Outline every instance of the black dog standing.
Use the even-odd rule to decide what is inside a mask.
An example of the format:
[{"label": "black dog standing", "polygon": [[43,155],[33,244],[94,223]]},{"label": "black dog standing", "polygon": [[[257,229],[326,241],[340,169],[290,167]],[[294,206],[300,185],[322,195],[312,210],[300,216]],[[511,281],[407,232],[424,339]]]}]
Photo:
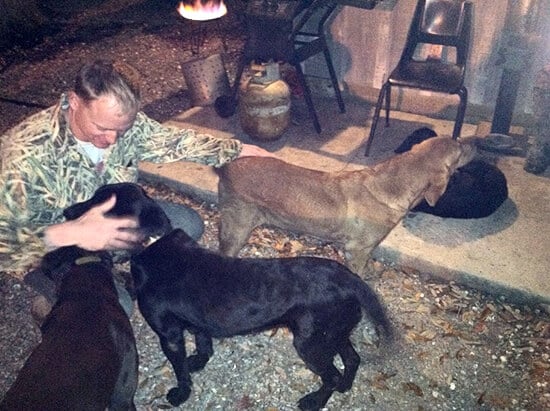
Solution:
[{"label": "black dog standing", "polygon": [[[172,365],[177,378],[178,386],[170,390],[167,397],[171,405],[178,406],[189,398],[192,383],[190,373],[202,369],[213,354],[212,339],[252,333],[279,326],[286,326],[292,331],[294,347],[309,369],[322,378],[321,388],[299,399],[299,407],[303,410],[318,410],[325,405],[334,391],[345,392],[351,388],[361,359],[349,339],[351,332],[361,319],[363,309],[376,326],[380,328],[390,337],[391,328],[376,294],[356,275],[339,263],[328,259],[309,257],[261,259],[257,258],[241,259],[221,256],[202,248],[181,230],[175,230],[132,257],[131,268],[140,310],[146,320],[159,337],[162,350]],[[195,335],[196,353],[188,357],[185,350],[184,335],[185,330]],[[336,355],[340,355],[345,368],[342,375],[332,363]]]}]

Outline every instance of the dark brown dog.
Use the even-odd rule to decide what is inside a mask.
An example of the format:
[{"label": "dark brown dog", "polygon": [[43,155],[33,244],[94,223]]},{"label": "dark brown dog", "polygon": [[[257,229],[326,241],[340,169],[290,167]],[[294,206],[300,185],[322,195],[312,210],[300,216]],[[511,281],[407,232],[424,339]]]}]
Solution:
[{"label": "dark brown dog", "polygon": [[[192,383],[190,373],[204,368],[213,353],[212,339],[252,333],[284,325],[292,331],[294,347],[309,369],[321,377],[322,385],[319,390],[305,396],[298,402],[301,410],[318,410],[324,406],[334,391],[345,392],[351,388],[361,359],[349,339],[351,332],[361,319],[363,310],[387,336],[391,336],[391,328],[376,294],[363,281],[344,266],[332,260],[310,257],[262,259],[258,258],[242,259],[221,256],[202,248],[181,230],[175,230],[132,257],[131,266],[140,310],[146,320],[159,337],[162,350],[172,365],[177,378],[178,386],[170,390],[167,397],[172,405],[177,406],[189,398]],[[196,354],[187,357],[184,340],[184,330],[195,335]],[[332,362],[336,355],[340,355],[345,368],[343,373],[339,372]]]},{"label": "dark brown dog", "polygon": [[450,177],[456,169],[470,161],[474,154],[473,145],[461,144],[449,138],[439,137],[430,139],[414,146],[411,150],[372,167],[357,171],[337,172],[330,173],[303,168],[272,158],[247,157],[234,161],[219,169],[220,250],[224,255],[235,256],[245,243],[254,227],[264,224],[307,234],[344,244],[349,267],[356,273],[365,273],[368,255],[378,245],[405,215],[408,211],[423,199],[433,206],[445,190]]},{"label": "dark brown dog", "polygon": [[132,327],[126,314],[119,303],[117,292],[112,278],[110,257],[105,253],[100,254],[88,252],[76,247],[64,247],[45,256],[42,268],[47,275],[61,267],[71,263],[71,268],[64,275],[59,289],[57,302],[41,327],[42,340],[28,358],[0,405],[1,411],[28,410],[54,411],[63,410],[91,410],[104,411],[108,406],[110,410],[134,410],[133,396],[137,387],[138,367],[138,357]]},{"label": "dark brown dog", "polygon": [[[41,327],[42,340],[29,357],[0,405],[1,411],[28,410],[52,411],[67,410],[134,410],[133,397],[137,386],[138,370],[138,358],[132,327],[126,314],[119,302],[119,296],[113,280],[111,256],[105,252],[99,253],[89,252],[76,247],[64,247],[44,255],[38,277],[44,277],[48,282],[48,288],[57,289],[56,302]],[[112,216],[135,216],[139,222],[138,229],[144,237],[162,235],[171,230],[170,222],[162,209],[139,185],[130,183],[108,184],[98,189],[91,199],[74,205],[64,210],[64,216],[70,220],[78,218],[93,206],[105,201],[115,193],[117,200],[115,206],[106,214]]]}]

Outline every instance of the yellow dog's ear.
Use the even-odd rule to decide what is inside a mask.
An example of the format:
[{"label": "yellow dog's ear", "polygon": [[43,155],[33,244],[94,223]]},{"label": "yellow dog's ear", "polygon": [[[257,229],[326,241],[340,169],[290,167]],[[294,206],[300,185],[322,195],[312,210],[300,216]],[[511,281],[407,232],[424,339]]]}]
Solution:
[{"label": "yellow dog's ear", "polygon": [[424,194],[424,198],[429,205],[433,207],[446,190],[447,186],[450,176],[446,173],[439,173],[439,175],[434,177],[433,181],[432,181]]}]

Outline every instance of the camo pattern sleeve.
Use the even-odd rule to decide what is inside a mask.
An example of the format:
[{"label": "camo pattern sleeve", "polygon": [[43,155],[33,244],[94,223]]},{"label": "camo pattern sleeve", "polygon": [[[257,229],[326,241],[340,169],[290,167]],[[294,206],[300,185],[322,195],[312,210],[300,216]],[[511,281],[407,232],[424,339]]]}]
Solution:
[{"label": "camo pattern sleeve", "polygon": [[197,133],[194,129],[182,129],[172,126],[163,125],[142,113],[138,113],[134,126],[123,136],[117,144],[112,155],[119,156],[127,156],[131,153],[135,153],[135,157],[139,160],[157,163],[164,163],[185,160],[215,167],[219,167],[238,157],[242,148],[241,142],[235,139],[216,138],[210,135]]},{"label": "camo pattern sleeve", "polygon": [[65,183],[65,179],[59,180],[58,176],[71,171],[62,169],[63,158],[54,156],[54,135],[59,131],[58,106],[40,112],[30,117],[1,136],[0,145],[0,269],[7,271],[19,271],[29,268],[46,250],[41,237],[44,225],[60,221],[63,206],[68,205],[73,193]]},{"label": "camo pattern sleeve", "polygon": [[217,138],[187,130],[164,126],[139,112],[132,127],[104,152],[104,161],[95,165],[80,148],[65,121],[68,102],[64,94],[59,104],[33,115],[0,137],[0,270],[9,271],[20,277],[27,270],[35,266],[47,250],[42,240],[43,231],[46,226],[63,221],[63,210],[70,205],[90,198],[101,185],[120,182],[137,182],[139,161],[149,161],[157,163],[187,160],[218,167],[236,158],[243,147],[238,140]]}]

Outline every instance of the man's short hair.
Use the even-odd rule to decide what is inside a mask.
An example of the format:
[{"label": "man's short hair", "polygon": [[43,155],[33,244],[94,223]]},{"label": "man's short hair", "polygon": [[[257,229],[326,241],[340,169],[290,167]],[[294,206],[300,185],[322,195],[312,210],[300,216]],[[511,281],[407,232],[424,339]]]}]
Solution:
[{"label": "man's short hair", "polygon": [[105,95],[111,95],[115,97],[125,112],[138,112],[140,104],[140,76],[136,69],[127,64],[122,62],[103,60],[96,60],[92,62],[84,64],[77,74],[75,81],[74,90],[77,95],[86,102],[91,101]]}]

